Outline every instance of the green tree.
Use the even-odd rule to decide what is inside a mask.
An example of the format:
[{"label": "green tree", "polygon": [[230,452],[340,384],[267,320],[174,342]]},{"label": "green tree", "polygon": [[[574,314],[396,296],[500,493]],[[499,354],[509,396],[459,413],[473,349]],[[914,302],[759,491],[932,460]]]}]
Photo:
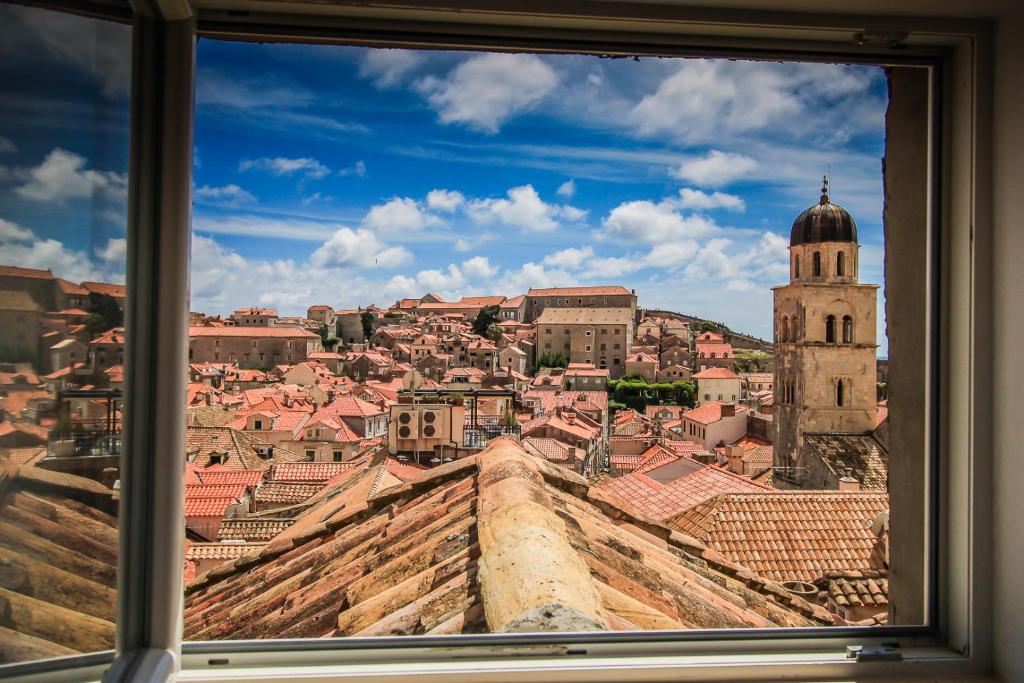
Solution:
[{"label": "green tree", "polygon": [[537,359],[537,368],[545,367],[552,368],[558,367],[565,368],[568,366],[568,360],[559,352],[554,353],[546,352]]},{"label": "green tree", "polygon": [[703,321],[700,326],[701,332],[719,332],[719,326],[713,322],[707,321]]},{"label": "green tree", "polygon": [[500,310],[500,306],[496,305],[490,305],[480,309],[472,325],[472,332],[477,335],[486,337],[489,327],[493,324],[498,322],[498,317]]},{"label": "green tree", "polygon": [[90,292],[88,306],[89,315],[85,318],[85,323],[90,333],[95,336],[114,328],[123,326],[123,313],[114,298],[107,294]]},{"label": "green tree", "polygon": [[371,311],[363,311],[360,315],[360,319],[363,333],[366,341],[369,341],[373,331],[373,324],[374,316]]},{"label": "green tree", "polygon": [[487,338],[496,343],[500,340],[503,333],[502,327],[497,323],[491,323],[487,329]]}]

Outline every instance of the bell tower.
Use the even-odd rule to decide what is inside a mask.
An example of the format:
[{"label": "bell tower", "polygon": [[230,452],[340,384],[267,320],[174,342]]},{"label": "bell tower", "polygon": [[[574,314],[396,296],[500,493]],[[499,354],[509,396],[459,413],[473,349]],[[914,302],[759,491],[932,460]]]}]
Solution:
[{"label": "bell tower", "polygon": [[773,288],[774,308],[775,403],[774,408],[774,480],[777,488],[804,488],[807,467],[802,457],[804,434],[868,434],[874,429],[876,409],[876,293],[878,286],[858,283],[859,247],[855,220],[844,208],[830,202],[827,176],[818,203],[798,215],[791,229],[789,284]]}]

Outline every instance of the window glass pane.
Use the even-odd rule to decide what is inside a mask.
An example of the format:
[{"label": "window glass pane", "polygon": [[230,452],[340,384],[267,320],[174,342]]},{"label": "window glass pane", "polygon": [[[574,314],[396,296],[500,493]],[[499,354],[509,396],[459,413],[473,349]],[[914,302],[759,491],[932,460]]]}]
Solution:
[{"label": "window glass pane", "polygon": [[889,619],[887,406],[879,359],[886,359],[882,172],[888,93],[884,71],[872,66],[398,50],[204,41],[199,45],[190,345],[185,636],[190,640],[411,635],[525,631],[607,631],[879,625]]},{"label": "window glass pane", "polygon": [[0,459],[4,460],[0,486],[0,662],[7,663],[112,649],[114,645],[118,535],[117,518],[123,406],[126,200],[129,135],[130,27],[33,8],[0,5]]}]

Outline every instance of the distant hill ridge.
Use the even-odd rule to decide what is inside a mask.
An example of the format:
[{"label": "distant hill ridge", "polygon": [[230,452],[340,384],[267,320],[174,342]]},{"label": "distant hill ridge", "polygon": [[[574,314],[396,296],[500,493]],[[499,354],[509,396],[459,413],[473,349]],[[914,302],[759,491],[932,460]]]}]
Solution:
[{"label": "distant hill ridge", "polygon": [[724,324],[683,313],[662,309],[643,309],[642,316],[655,316],[672,318],[689,324],[706,322],[717,326],[727,342],[731,343],[735,348],[756,350],[768,352],[772,352],[772,343],[760,338],[733,330]]}]

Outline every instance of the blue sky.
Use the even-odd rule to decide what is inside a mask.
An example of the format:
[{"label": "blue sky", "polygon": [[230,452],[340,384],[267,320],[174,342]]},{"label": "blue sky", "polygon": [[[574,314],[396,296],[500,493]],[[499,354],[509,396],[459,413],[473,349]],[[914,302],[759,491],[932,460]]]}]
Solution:
[{"label": "blue sky", "polygon": [[[852,212],[860,228],[862,282],[881,283],[882,156],[886,91],[882,69],[856,66],[679,59],[602,59],[590,56],[424,52],[319,46],[261,45],[201,40],[198,53],[192,310],[224,314],[241,305],[266,305],[294,314],[317,302],[348,308],[436,291],[447,297],[488,293],[516,295],[533,286],[619,283],[637,290],[641,304],[695,313],[765,337],[771,334],[771,287],[785,282],[789,225],[796,214],[816,201],[821,177],[830,164],[834,200]],[[37,239],[17,243],[22,262],[50,260],[113,277],[119,267],[118,210],[126,167],[126,74],[102,69],[113,60],[115,39],[95,40],[91,60],[73,54],[21,11],[4,25],[20,22],[18,41],[39,41],[36,71],[55,75],[28,83],[4,78],[5,104],[0,104],[0,194],[0,219]],[[91,192],[45,199],[68,179]],[[38,242],[59,242],[42,254]]]}]

